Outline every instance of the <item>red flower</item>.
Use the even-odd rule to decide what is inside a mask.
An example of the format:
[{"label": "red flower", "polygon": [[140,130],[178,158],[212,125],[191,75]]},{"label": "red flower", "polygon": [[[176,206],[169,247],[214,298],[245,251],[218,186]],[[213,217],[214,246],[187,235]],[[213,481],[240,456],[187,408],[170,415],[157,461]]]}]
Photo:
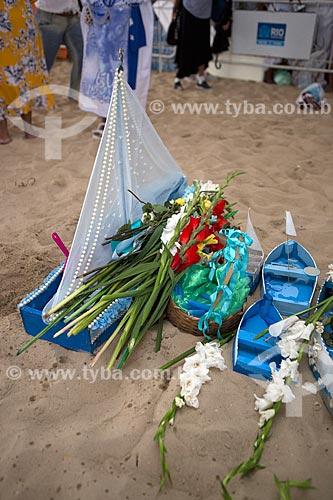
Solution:
[{"label": "red flower", "polygon": [[227,202],[226,200],[220,200],[215,206],[212,211],[213,214],[220,218],[221,216],[221,219]]},{"label": "red flower", "polygon": [[[179,249],[174,256],[171,266],[172,270],[176,272],[179,272],[187,267],[199,262],[201,258],[198,254],[198,244],[206,239],[212,234],[218,233],[227,222],[223,217],[223,213],[226,205],[226,200],[220,200],[215,206],[212,211],[212,214],[218,219],[210,226],[206,223],[203,229],[195,236],[196,243],[187,249],[182,260],[179,254]],[[189,222],[181,233],[179,240],[182,246],[187,245],[191,239],[193,233],[198,227],[201,221],[201,218],[191,216]],[[219,242],[215,244],[207,246],[208,251],[211,252],[225,248],[222,243]]]},{"label": "red flower", "polygon": [[184,267],[182,265],[182,261],[179,255],[179,251],[177,251],[177,252],[174,256],[173,260],[171,264],[171,269],[176,272],[180,272]]},{"label": "red flower", "polygon": [[179,272],[188,267],[199,262],[200,261],[200,257],[197,252],[198,248],[198,244],[193,244],[185,253],[183,262],[179,255],[179,252],[176,253],[174,257],[171,265],[171,269],[176,272]]},{"label": "red flower", "polygon": [[183,230],[180,235],[180,243],[185,244],[189,242],[192,231],[198,227],[200,222],[200,218],[196,218],[191,216],[188,224]]},{"label": "red flower", "polygon": [[219,218],[218,217],[217,221],[212,224],[212,230],[215,234],[215,232],[219,232],[224,226],[227,222],[223,217]]}]

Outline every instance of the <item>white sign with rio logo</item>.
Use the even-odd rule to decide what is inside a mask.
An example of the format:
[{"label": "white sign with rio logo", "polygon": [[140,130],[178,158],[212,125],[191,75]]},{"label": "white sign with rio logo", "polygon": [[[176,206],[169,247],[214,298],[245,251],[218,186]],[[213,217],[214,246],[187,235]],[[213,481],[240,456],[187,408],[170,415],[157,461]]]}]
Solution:
[{"label": "white sign with rio logo", "polygon": [[270,12],[235,10],[233,14],[232,43],[232,52],[236,54],[253,55],[275,57],[289,59],[301,59],[305,60],[309,59],[311,51],[316,20],[316,14],[306,13],[301,12],[297,13],[291,12]]}]

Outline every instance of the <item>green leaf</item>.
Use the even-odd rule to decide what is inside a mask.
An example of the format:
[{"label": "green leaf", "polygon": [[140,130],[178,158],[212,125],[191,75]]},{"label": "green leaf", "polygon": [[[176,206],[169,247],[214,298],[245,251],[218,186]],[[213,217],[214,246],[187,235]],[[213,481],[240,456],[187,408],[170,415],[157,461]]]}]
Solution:
[{"label": "green leaf", "polygon": [[289,487],[284,484],[278,479],[276,475],[274,475],[274,478],[276,486],[279,492],[279,500],[291,500]]},{"label": "green leaf", "polygon": [[232,498],[228,491],[226,485],[222,482],[224,481],[220,481],[223,495],[224,500],[232,500]]},{"label": "green leaf", "polygon": [[165,317],[161,316],[158,322],[157,335],[156,337],[155,350],[156,353],[160,351],[162,339],[163,329],[163,322],[164,318]]},{"label": "green leaf", "polygon": [[289,487],[291,487],[303,489],[317,489],[311,484],[312,480],[310,479],[306,479],[308,480],[301,481],[289,480],[283,481],[284,484],[288,484]]},{"label": "green leaf", "polygon": [[315,489],[311,484],[311,479],[310,479],[303,481],[296,481],[292,480],[280,481],[276,475],[274,475],[274,480],[280,495],[278,500],[291,500],[291,497],[290,488],[311,489]]}]

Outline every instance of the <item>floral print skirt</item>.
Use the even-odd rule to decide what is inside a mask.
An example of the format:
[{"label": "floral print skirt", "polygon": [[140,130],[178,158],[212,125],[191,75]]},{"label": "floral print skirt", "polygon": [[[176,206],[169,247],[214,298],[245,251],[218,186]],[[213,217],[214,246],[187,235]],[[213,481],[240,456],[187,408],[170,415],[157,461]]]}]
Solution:
[{"label": "floral print skirt", "polygon": [[6,114],[27,114],[33,106],[38,107],[52,108],[55,103],[48,87],[48,77],[41,38],[35,20],[30,0],[1,0],[0,5],[0,120],[5,118]]}]

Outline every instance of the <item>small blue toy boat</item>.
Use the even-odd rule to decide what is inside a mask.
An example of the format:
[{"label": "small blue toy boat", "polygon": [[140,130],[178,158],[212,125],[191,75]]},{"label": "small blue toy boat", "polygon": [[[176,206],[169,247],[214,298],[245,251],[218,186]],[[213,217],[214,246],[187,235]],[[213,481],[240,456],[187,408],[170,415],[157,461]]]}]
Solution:
[{"label": "small blue toy boat", "polygon": [[238,328],[233,347],[233,367],[234,371],[259,379],[271,379],[270,363],[274,362],[279,366],[282,358],[279,350],[276,345],[277,338],[270,337],[269,333],[257,340],[253,340],[257,335],[274,323],[280,321],[282,317],[272,302],[272,297],[266,296],[249,307],[243,316]]},{"label": "small blue toy boat", "polygon": [[267,257],[263,265],[262,278],[262,295],[269,294],[273,299],[273,303],[281,314],[286,316],[295,314],[310,307],[314,294],[317,283],[319,271],[313,258],[309,252],[301,245],[293,240],[287,240],[273,249]]},{"label": "small blue toy boat", "polygon": [[[314,376],[321,388],[320,393],[323,400],[331,416],[333,416],[333,307],[321,318],[324,326],[324,330],[322,333],[314,332],[314,345],[309,347],[308,351],[309,359],[309,364]],[[322,286],[318,298],[317,303],[319,303],[333,295],[333,281],[330,279],[326,279]]]}]

